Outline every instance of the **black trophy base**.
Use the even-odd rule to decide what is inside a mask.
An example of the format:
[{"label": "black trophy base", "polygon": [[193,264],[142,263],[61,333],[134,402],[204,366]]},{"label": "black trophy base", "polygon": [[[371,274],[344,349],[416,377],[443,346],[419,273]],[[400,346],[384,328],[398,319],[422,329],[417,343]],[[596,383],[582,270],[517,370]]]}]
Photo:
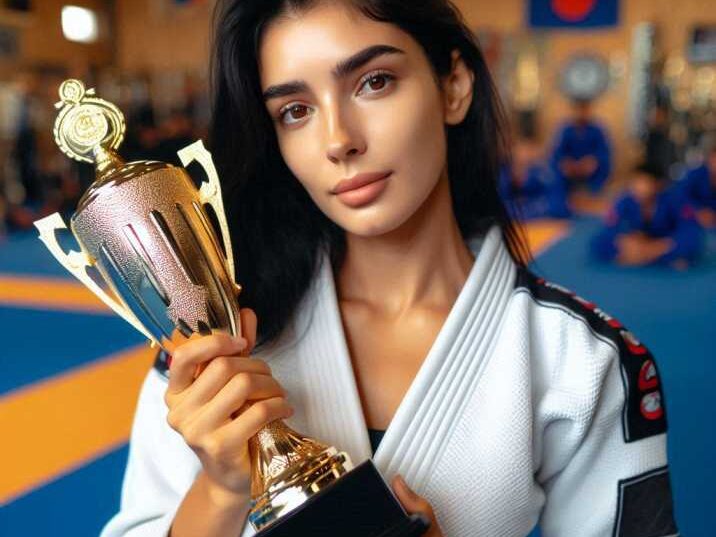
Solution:
[{"label": "black trophy base", "polygon": [[417,515],[407,515],[381,476],[371,460],[367,460],[343,476],[290,513],[280,518],[256,534],[257,537],[418,537],[428,530],[428,522],[424,517]]}]

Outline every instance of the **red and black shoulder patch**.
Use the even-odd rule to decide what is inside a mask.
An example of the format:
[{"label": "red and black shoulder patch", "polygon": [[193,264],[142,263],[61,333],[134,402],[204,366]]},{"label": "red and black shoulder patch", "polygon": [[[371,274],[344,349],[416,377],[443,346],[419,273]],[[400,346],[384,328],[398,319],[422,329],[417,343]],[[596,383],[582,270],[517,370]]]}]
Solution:
[{"label": "red and black shoulder patch", "polygon": [[624,438],[627,443],[666,432],[667,426],[664,396],[656,362],[650,351],[616,319],[604,312],[593,303],[584,299],[573,292],[536,276],[528,270],[522,269],[518,271],[517,288],[524,288],[540,304],[549,307],[558,307],[585,322],[595,335],[610,342],[618,351],[626,397],[622,418]]}]

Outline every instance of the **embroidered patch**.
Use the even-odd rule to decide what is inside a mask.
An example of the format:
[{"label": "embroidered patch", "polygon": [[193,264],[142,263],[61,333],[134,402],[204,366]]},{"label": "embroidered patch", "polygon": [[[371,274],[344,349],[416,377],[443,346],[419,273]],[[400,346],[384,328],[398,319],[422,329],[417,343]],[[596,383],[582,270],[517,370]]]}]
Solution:
[{"label": "embroidered patch", "polygon": [[572,312],[587,323],[593,332],[613,342],[618,349],[626,395],[626,399],[622,416],[623,434],[626,443],[663,433],[667,430],[664,398],[656,362],[648,349],[616,319],[604,312],[593,303],[582,298],[570,290],[537,277],[523,268],[518,274],[517,286],[526,288],[537,301],[546,305],[550,303],[560,306]]},{"label": "embroidered patch", "polygon": [[678,532],[673,515],[673,506],[668,467],[665,466],[634,477],[619,481],[617,509],[613,537],[658,537],[677,536]]}]

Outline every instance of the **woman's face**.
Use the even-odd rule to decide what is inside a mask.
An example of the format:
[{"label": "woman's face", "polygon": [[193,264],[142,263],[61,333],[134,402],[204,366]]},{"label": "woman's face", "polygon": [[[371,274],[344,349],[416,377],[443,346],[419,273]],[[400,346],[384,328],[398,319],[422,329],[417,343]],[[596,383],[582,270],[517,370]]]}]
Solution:
[{"label": "woman's face", "polygon": [[[320,209],[344,230],[362,236],[376,236],[396,229],[418,210],[446,171],[446,147],[444,98],[439,90],[428,60],[420,46],[411,36],[393,25],[374,21],[337,3],[323,3],[305,12],[275,19],[264,31],[259,53],[261,83],[268,111],[274,122],[283,159]],[[355,177],[359,184],[345,184]]]}]

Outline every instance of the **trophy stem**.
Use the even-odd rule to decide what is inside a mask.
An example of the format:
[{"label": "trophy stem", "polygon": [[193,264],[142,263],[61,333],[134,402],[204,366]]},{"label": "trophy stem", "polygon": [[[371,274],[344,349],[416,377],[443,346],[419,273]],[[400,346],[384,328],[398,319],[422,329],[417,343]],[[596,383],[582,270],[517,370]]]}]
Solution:
[{"label": "trophy stem", "polygon": [[263,428],[249,440],[252,473],[251,484],[252,505],[249,514],[249,520],[256,530],[259,530],[287,513],[352,469],[353,465],[345,452],[338,452],[335,448],[324,445],[311,438],[301,435],[278,419]]},{"label": "trophy stem", "polygon": [[98,145],[93,148],[92,152],[94,156],[96,173],[99,179],[111,174],[116,170],[122,167],[125,163],[117,153],[110,149]]}]

